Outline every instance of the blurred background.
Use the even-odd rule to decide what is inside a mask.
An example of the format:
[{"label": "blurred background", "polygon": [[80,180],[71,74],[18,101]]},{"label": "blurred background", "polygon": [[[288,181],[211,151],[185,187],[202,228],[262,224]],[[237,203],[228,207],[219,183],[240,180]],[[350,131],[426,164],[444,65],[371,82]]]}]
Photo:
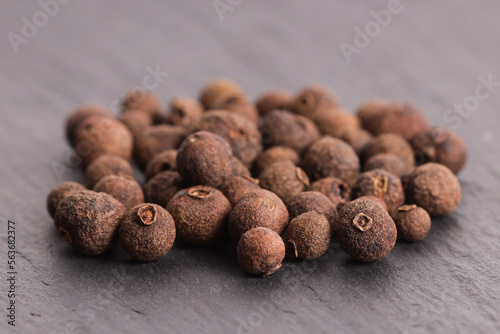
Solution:
[{"label": "blurred background", "polygon": [[[0,331],[59,333],[76,333],[152,331],[224,333],[338,332],[351,333],[475,332],[492,333],[500,330],[498,311],[500,285],[497,206],[500,182],[498,137],[500,93],[500,30],[498,1],[369,1],[276,1],[269,3],[243,0],[187,1],[178,2],[150,1],[43,0],[30,2],[3,2],[0,14],[0,153],[0,218],[18,222],[19,294],[18,326],[12,328],[1,320]],[[252,99],[269,88],[281,88],[294,92],[313,82],[332,88],[346,109],[352,111],[365,100],[377,97],[410,102],[420,107],[433,124],[451,128],[465,138],[469,148],[469,163],[459,176],[464,191],[461,206],[449,216],[434,220],[431,232],[422,243],[398,245],[385,260],[369,265],[353,264],[342,251],[334,247],[324,261],[310,263],[290,262],[280,272],[264,280],[242,275],[230,249],[175,248],[166,258],[154,264],[127,264],[119,250],[93,260],[75,255],[58,236],[45,209],[45,195],[61,179],[56,166],[71,164],[71,151],[64,138],[63,126],[66,115],[83,103],[98,102],[115,110],[117,101],[132,87],[143,85],[146,76],[157,78],[152,88],[165,105],[179,94],[197,98],[201,88],[212,79],[226,76],[238,82]],[[61,178],[82,181],[81,171],[72,167]],[[477,97],[477,87],[488,82],[488,97]],[[0,236],[6,241],[6,228],[1,229]]]}]

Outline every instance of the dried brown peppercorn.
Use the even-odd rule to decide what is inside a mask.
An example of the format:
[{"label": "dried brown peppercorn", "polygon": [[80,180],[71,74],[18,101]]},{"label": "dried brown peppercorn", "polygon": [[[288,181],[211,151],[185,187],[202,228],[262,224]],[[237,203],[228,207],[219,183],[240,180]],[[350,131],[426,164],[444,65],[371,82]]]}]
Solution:
[{"label": "dried brown peppercorn", "polygon": [[161,118],[161,104],[158,98],[153,94],[144,90],[135,89],[128,92],[124,97],[122,101],[122,113],[125,113],[131,110],[140,110],[145,113],[149,115],[154,122],[159,122]]},{"label": "dried brown peppercorn", "polygon": [[[354,200],[358,200],[367,199],[372,200],[378,203],[387,211],[388,209],[387,205],[385,201],[378,197],[372,196],[361,196],[357,198]],[[336,208],[339,210],[342,208],[340,207],[341,208]]]},{"label": "dried brown peppercorn", "polygon": [[339,103],[337,97],[326,88],[317,85],[313,85],[305,88],[292,98],[290,105],[290,109],[293,113],[305,116],[311,119],[315,119],[325,111],[325,110],[339,107]]},{"label": "dried brown peppercorn", "polygon": [[165,121],[168,124],[174,125],[183,126],[192,130],[197,128],[201,119],[203,112],[203,108],[201,104],[197,101],[187,97],[179,97],[172,100],[170,104],[170,109]]},{"label": "dried brown peppercorn", "polygon": [[160,206],[155,204],[145,203],[136,206],[123,215],[119,231],[119,236],[120,242],[123,248],[133,259],[141,261],[154,261],[165,255],[173,246],[176,235],[176,231],[174,221],[170,213]]},{"label": "dried brown peppercorn", "polygon": [[323,135],[329,135],[333,137],[338,138],[346,131],[350,129],[360,129],[360,122],[359,118],[355,115],[340,109],[328,109],[316,116],[314,120]]},{"label": "dried brown peppercorn", "polygon": [[370,262],[378,260],[384,257],[391,251],[395,244],[397,236],[397,231],[394,222],[388,213],[381,205],[374,201],[369,199],[359,199],[345,204],[339,212],[339,216],[334,225],[334,233],[341,247],[352,257],[356,260],[364,262]]},{"label": "dried brown peppercorn", "polygon": [[177,150],[168,150],[157,154],[150,160],[146,167],[145,172],[146,179],[148,180],[159,173],[165,171],[176,171],[177,167],[176,162]]},{"label": "dried brown peppercorn", "polygon": [[189,132],[187,128],[180,126],[175,126],[163,124],[163,125],[152,126],[144,129],[136,139],[134,143],[134,157],[140,168],[144,170],[149,162],[159,153],[173,149],[177,149],[184,139],[188,136]]},{"label": "dried brown peppercorn", "polygon": [[117,118],[126,125],[135,138],[145,129],[149,127],[153,124],[153,120],[149,114],[145,113],[141,110],[131,110],[124,113]]},{"label": "dried brown peppercorn", "polygon": [[259,181],[250,177],[240,176],[233,176],[224,183],[219,186],[219,190],[224,194],[231,204],[234,207],[241,198],[246,194],[250,192],[262,189],[259,185]]},{"label": "dried brown peppercorn", "polygon": [[93,189],[96,192],[103,192],[108,194],[112,196],[123,204],[126,210],[128,210],[135,206],[139,204],[144,203],[144,195],[141,186],[132,178],[114,175],[109,175],[104,177],[97,183]]},{"label": "dried brown peppercorn", "polygon": [[287,111],[279,110],[273,110],[266,115],[263,119],[260,128],[262,135],[262,142],[266,147],[277,146],[285,146],[290,147],[300,153],[302,153],[309,145],[320,137],[320,132],[316,125],[309,119],[299,115],[295,115]]},{"label": "dried brown peppercorn", "polygon": [[407,174],[412,171],[414,167],[405,160],[400,157],[393,154],[387,153],[381,153],[373,156],[366,161],[364,165],[364,171],[367,171],[375,169],[382,169],[387,171],[401,178],[403,176]]},{"label": "dried brown peppercorn", "polygon": [[204,131],[200,131],[191,135],[184,140],[178,150],[177,159],[177,169],[183,180],[185,182],[191,185],[207,185],[216,187],[230,177],[232,172],[232,157],[231,149],[227,142],[222,138],[212,133]]},{"label": "dried brown peppercorn", "polygon": [[273,146],[263,151],[258,158],[254,167],[257,176],[267,167],[275,162],[288,160],[297,165],[300,161],[300,156],[296,151],[291,148],[284,146]]},{"label": "dried brown peppercorn", "polygon": [[120,175],[133,178],[134,175],[132,167],[128,161],[118,156],[114,155],[103,155],[91,162],[85,170],[85,184],[87,188],[92,189],[95,185],[100,180],[104,177],[110,175]]},{"label": "dried brown peppercorn", "polygon": [[316,191],[305,191],[297,195],[289,202],[288,207],[289,214],[290,220],[304,213],[312,211],[316,211],[323,214],[327,219],[329,223],[333,226],[334,223],[337,216],[337,210],[334,204],[328,197],[321,193]]},{"label": "dried brown peppercorn", "polygon": [[442,164],[451,169],[456,174],[462,169],[465,164],[467,157],[467,151],[465,143],[462,138],[452,131],[441,127],[436,127],[416,135],[411,143],[415,152],[415,157],[418,164],[421,164],[429,162],[434,162]]},{"label": "dried brown peppercorn", "polygon": [[359,159],[351,146],[339,139],[325,136],[315,142],[308,148],[302,161],[303,168],[312,180],[318,180],[327,177],[336,177],[342,179],[350,186],[354,185],[359,175],[360,167]]},{"label": "dried brown peppercorn", "polygon": [[180,176],[177,172],[171,171],[165,171],[159,173],[147,181],[143,189],[144,194],[146,202],[150,203],[154,203],[159,205],[165,207],[174,195],[179,191],[186,187]]},{"label": "dried brown peppercorn", "polygon": [[292,258],[297,258],[309,260],[317,259],[326,253],[330,245],[331,240],[332,228],[330,223],[325,216],[325,215],[317,211],[308,211],[292,219],[284,234],[283,238],[285,245],[287,255]]},{"label": "dried brown peppercorn", "polygon": [[256,227],[266,227],[280,234],[284,231],[288,223],[289,216],[286,206],[278,196],[269,191],[263,189],[245,194],[235,206],[230,214],[228,222],[228,228],[231,238],[236,241],[239,240],[242,234]]},{"label": "dried brown peppercorn", "polygon": [[428,129],[429,124],[426,118],[420,110],[414,106],[406,103],[402,103],[380,100],[374,100],[363,104],[358,111],[358,115],[361,120],[363,127],[376,136],[386,133],[391,133],[399,135],[407,140],[411,140],[415,135]]},{"label": "dried brown peppercorn", "polygon": [[276,109],[280,110],[287,109],[287,105],[291,103],[291,94],[286,91],[278,89],[272,89],[274,90],[269,90],[265,92],[260,96],[258,98],[255,103],[258,111],[261,116],[263,116]]},{"label": "dried brown peppercorn", "polygon": [[398,176],[381,169],[376,169],[361,173],[355,185],[352,189],[352,195],[354,199],[361,196],[373,196],[382,199],[387,205],[387,209],[391,216],[396,212],[397,208],[403,204],[405,200],[405,197],[401,181]]},{"label": "dried brown peppercorn", "polygon": [[96,255],[101,254],[108,250],[116,238],[121,217],[125,210],[122,204],[111,196],[105,193],[98,193],[87,190],[77,192],[63,199],[58,206],[55,215],[55,225],[62,237],[78,251],[83,254],[88,255]]},{"label": "dried brown peppercorn", "polygon": [[119,156],[128,161],[131,160],[133,141],[133,136],[126,126],[118,120],[109,117],[93,116],[82,121],[76,130],[74,141],[74,146],[76,154],[81,158],[83,168],[87,166],[94,160],[103,155],[110,154]]},{"label": "dried brown peppercorn", "polygon": [[344,181],[340,179],[333,177],[325,177],[327,178],[320,179],[311,184],[311,186],[307,189],[310,191],[314,191],[319,192],[323,194],[328,197],[333,204],[337,209],[344,204],[350,201],[350,197],[351,191],[350,186]]},{"label": "dried brown peppercorn", "polygon": [[415,204],[424,209],[432,216],[438,216],[443,215],[451,211],[457,207],[461,198],[461,189],[459,181],[453,172],[447,167],[443,165],[435,163],[427,163],[416,168],[403,179],[405,185],[406,199],[407,203]]},{"label": "dried brown peppercorn", "polygon": [[62,200],[68,196],[80,191],[87,190],[84,186],[76,182],[69,181],[65,181],[52,188],[47,197],[47,208],[49,213],[51,217],[54,217],[55,212],[59,204]]},{"label": "dried brown peppercorn", "polygon": [[250,171],[244,164],[241,160],[233,156],[231,166],[232,164],[232,171],[231,175],[234,176],[239,176],[250,177],[252,176]]},{"label": "dried brown peppercorn", "polygon": [[69,142],[74,146],[74,140],[76,135],[76,131],[80,124],[86,119],[93,116],[111,117],[110,111],[104,107],[99,105],[84,105],[71,113],[67,118],[65,128],[66,132],[66,136]]},{"label": "dried brown peppercorn", "polygon": [[250,230],[242,235],[237,247],[237,256],[239,264],[246,273],[254,275],[264,276],[264,277],[274,273],[282,266],[282,262],[285,256],[285,246],[280,236],[275,232],[269,229],[262,227],[258,227]]},{"label": "dried brown peppercorn", "polygon": [[227,141],[232,150],[233,155],[242,161],[249,169],[253,164],[255,160],[262,151],[262,147],[261,136],[255,124],[236,114],[229,111],[219,110],[212,110],[214,111],[205,112],[199,126],[199,130],[211,132],[221,137]]},{"label": "dried brown peppercorn", "polygon": [[397,134],[382,134],[378,136],[365,146],[362,153],[362,159],[365,163],[373,156],[384,153],[393,154],[400,157],[413,167],[414,163],[414,153],[412,148],[410,144],[402,137]]},{"label": "dried brown peppercorn", "polygon": [[249,101],[247,97],[242,95],[237,97],[230,99],[219,105],[217,105],[211,109],[216,109],[229,111],[238,115],[242,117],[246,120],[249,120],[256,124],[259,119],[259,114],[254,104]]},{"label": "dried brown peppercorn", "polygon": [[422,208],[418,207],[414,204],[412,205],[404,205],[398,208],[397,212],[394,217],[394,221],[397,229],[398,239],[411,242],[421,241],[429,232],[431,225],[431,219],[428,213]]},{"label": "dried brown peppercorn", "polygon": [[373,137],[369,132],[363,129],[357,128],[347,128],[341,133],[339,138],[349,144],[359,156],[366,145],[372,141]]},{"label": "dried brown peppercorn", "polygon": [[200,97],[200,101],[204,108],[208,110],[215,108],[215,107],[224,103],[227,101],[238,97],[244,95],[244,94],[240,86],[233,81],[225,78],[216,79],[211,82],[204,87],[201,93]]},{"label": "dried brown peppercorn", "polygon": [[260,173],[259,178],[260,184],[262,188],[272,191],[282,199],[284,203],[288,203],[292,198],[304,190],[310,185],[308,176],[306,174],[301,168],[296,166],[293,162],[287,160],[276,162],[267,167]]},{"label": "dried brown peppercorn", "polygon": [[180,191],[171,199],[166,208],[171,214],[174,219],[176,227],[177,237],[181,240],[188,243],[200,245],[206,245],[215,243],[221,240],[227,231],[227,220],[228,216],[231,211],[231,205],[227,198],[218,190],[205,186],[195,186]]}]

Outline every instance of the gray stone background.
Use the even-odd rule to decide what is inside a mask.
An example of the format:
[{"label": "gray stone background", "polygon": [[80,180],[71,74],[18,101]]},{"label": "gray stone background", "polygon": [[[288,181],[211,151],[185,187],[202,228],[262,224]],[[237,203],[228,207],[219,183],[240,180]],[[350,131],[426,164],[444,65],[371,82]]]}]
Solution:
[{"label": "gray stone background", "polygon": [[[500,82],[500,30],[498,1],[447,0],[438,2],[402,0],[387,24],[376,29],[372,12],[387,10],[389,1],[215,1],[227,5],[220,17],[212,1],[69,1],[52,8],[52,16],[39,13],[45,9],[36,1],[2,1],[0,13],[0,160],[1,272],[7,277],[7,219],[16,222],[17,271],[16,328],[7,325],[6,313],[8,284],[4,278],[0,286],[0,332],[5,333],[293,333],[297,332],[372,333],[493,333],[499,331],[500,279],[500,223],[497,215],[500,184],[499,124],[500,86],[492,84],[488,96],[476,97],[476,89],[485,79]],[[79,170],[71,167],[71,154],[62,132],[64,117],[75,107],[86,102],[99,102],[111,107],[126,90],[141,83],[151,68],[170,73],[154,89],[165,104],[176,95],[196,96],[203,85],[213,77],[228,76],[240,83],[252,98],[268,88],[279,87],[294,91],[309,83],[324,83],[339,95],[346,109],[353,110],[364,100],[377,97],[408,101],[419,106],[434,124],[454,128],[468,143],[471,158],[459,177],[464,190],[462,204],[450,215],[434,220],[431,232],[422,243],[398,245],[384,260],[370,264],[353,263],[335,244],[326,256],[313,262],[286,262],[279,272],[265,279],[249,277],[241,273],[231,246],[206,248],[178,245],[157,263],[132,263],[118,247],[102,257],[90,258],[77,255],[59,238],[45,209],[45,194],[61,180],[82,180]],[[367,24],[372,36],[347,60],[340,48],[342,42],[355,46],[356,28],[364,30]],[[31,31],[22,28],[26,22],[40,26]],[[452,107],[463,104],[462,113]]]}]

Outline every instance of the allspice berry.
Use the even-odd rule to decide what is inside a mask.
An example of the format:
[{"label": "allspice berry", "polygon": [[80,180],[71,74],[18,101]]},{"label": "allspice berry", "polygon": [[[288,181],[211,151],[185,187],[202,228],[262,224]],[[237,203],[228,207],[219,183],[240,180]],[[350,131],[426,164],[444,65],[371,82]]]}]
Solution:
[{"label": "allspice berry", "polygon": [[287,111],[281,110],[273,110],[264,117],[260,126],[260,131],[262,135],[262,142],[266,147],[277,146],[285,146],[290,147],[295,150],[300,154],[313,142],[319,138],[320,134],[319,130],[312,120],[300,115],[295,115]]},{"label": "allspice berry", "polygon": [[121,245],[125,251],[134,259],[140,261],[154,261],[165,255],[173,246],[176,235],[175,225],[172,216],[165,209],[158,205],[149,203],[144,203],[136,206],[127,212],[121,220],[121,225],[119,231],[119,237]]},{"label": "allspice berry", "polygon": [[134,177],[133,169],[128,161],[118,156],[114,155],[103,155],[91,162],[85,170],[85,184],[88,189],[93,189],[96,184],[104,177],[110,175],[119,175],[127,177]]},{"label": "allspice berry", "polygon": [[137,205],[144,202],[144,195],[141,187],[133,178],[114,175],[109,175],[104,177],[97,183],[93,189],[96,192],[103,192],[109,194],[122,203],[126,210],[128,210]]},{"label": "allspice berry", "polygon": [[177,150],[167,150],[159,153],[154,156],[149,162],[146,167],[145,172],[146,179],[148,180],[159,173],[165,171],[176,171],[177,169],[176,159],[177,155]]},{"label": "allspice berry", "polygon": [[212,244],[220,241],[227,231],[227,220],[228,216],[231,211],[231,204],[227,199],[219,190],[206,186],[195,186],[180,191],[171,199],[166,208],[171,214],[175,222],[177,235],[180,240],[191,244],[204,245]]},{"label": "allspice berry", "polygon": [[285,255],[285,246],[280,236],[272,230],[262,227],[258,227],[250,230],[242,235],[237,247],[237,256],[239,264],[245,272],[252,275],[267,276],[277,271],[282,265]]},{"label": "allspice berry", "polygon": [[163,124],[149,127],[142,131],[136,139],[134,143],[134,157],[140,168],[144,170],[149,162],[159,153],[169,150],[177,149],[184,139],[188,136],[189,130],[184,127]]},{"label": "allspice berry", "polygon": [[268,148],[261,153],[258,158],[254,167],[257,176],[264,170],[264,169],[270,165],[275,162],[288,160],[297,165],[300,161],[300,155],[293,149],[289,147],[283,146],[274,146]]},{"label": "allspice berry", "polygon": [[233,156],[231,160],[232,171],[231,174],[233,176],[237,176],[250,177],[252,176],[250,171],[241,160]]},{"label": "allspice berry", "polygon": [[187,97],[179,97],[172,100],[170,104],[170,109],[168,114],[166,117],[165,122],[172,125],[183,126],[189,129],[193,130],[197,128],[201,119],[203,112],[203,106],[197,101]]},{"label": "allspice berry", "polygon": [[130,131],[133,134],[134,138],[137,138],[143,130],[149,127],[153,124],[153,120],[150,115],[146,113],[141,110],[135,109],[136,110],[131,110],[121,114],[118,118]]},{"label": "allspice berry", "polygon": [[453,172],[447,167],[443,165],[435,163],[427,163],[414,169],[411,173],[404,177],[405,190],[407,203],[414,204],[424,209],[432,216],[439,216],[450,212],[458,206],[461,198],[461,189],[459,181]]},{"label": "allspice berry", "polygon": [[256,227],[265,227],[272,230],[281,235],[288,224],[289,215],[286,206],[280,198],[272,192],[263,189],[245,194],[235,206],[229,216],[228,225],[229,234],[234,241],[239,240],[242,234]]},{"label": "allspice berry", "polygon": [[314,191],[319,192],[323,194],[328,197],[333,204],[337,209],[344,204],[350,201],[351,189],[349,185],[344,181],[338,178],[332,177],[327,177],[318,180],[311,184],[311,186],[307,189],[310,191]]},{"label": "allspice berry", "polygon": [[399,177],[382,169],[373,170],[361,173],[352,191],[353,199],[362,196],[373,196],[382,199],[387,205],[387,209],[391,216],[396,212],[397,208],[403,204],[405,200],[405,197],[401,181]]},{"label": "allspice berry", "polygon": [[291,101],[291,94],[284,90],[276,89],[268,90],[258,97],[255,104],[260,115],[263,116],[276,109],[281,110],[286,110],[288,105]]},{"label": "allspice berry", "polygon": [[131,110],[140,110],[150,116],[154,122],[158,122],[161,117],[161,104],[158,98],[153,94],[144,90],[135,89],[128,92],[124,97],[122,101],[122,113],[125,113]]},{"label": "allspice berry", "polygon": [[234,114],[236,114],[248,121],[249,120],[256,124],[259,119],[259,114],[254,104],[249,101],[248,98],[243,95],[230,99],[219,105],[213,106],[215,107],[211,109],[215,109],[229,111]]},{"label": "allspice berry", "polygon": [[315,119],[325,111],[323,110],[339,107],[339,100],[326,88],[318,85],[314,85],[305,88],[292,98],[290,105],[290,110],[294,113],[307,117],[310,119]]},{"label": "allspice berry", "polygon": [[382,169],[387,171],[399,177],[400,178],[412,171],[414,167],[405,160],[400,157],[393,154],[387,153],[382,153],[373,156],[365,162],[363,170],[367,171],[375,169]]},{"label": "allspice berry", "polygon": [[133,136],[126,126],[121,122],[115,119],[109,117],[93,116],[82,121],[76,130],[74,141],[74,147],[76,153],[82,161],[82,166],[86,167],[94,160],[103,155],[110,154],[119,156],[128,161],[131,160],[133,144]]},{"label": "allspice berry", "polygon": [[225,78],[216,79],[206,85],[203,89],[200,96],[200,101],[204,108],[208,110],[215,108],[215,107],[224,103],[227,101],[238,97],[244,95],[244,94],[240,86],[233,81]]},{"label": "allspice berry", "polygon": [[350,129],[360,129],[360,122],[359,118],[355,115],[343,110],[339,109],[327,109],[320,114],[316,116],[314,120],[320,130],[322,134],[331,136],[336,138],[340,138],[342,134],[346,131]]},{"label": "allspice berry", "polygon": [[412,166],[415,164],[414,155],[413,149],[409,143],[402,137],[398,135],[389,133],[387,134],[382,134],[373,139],[371,142],[366,145],[362,153],[362,160],[366,162],[373,156],[384,153],[391,154],[398,156],[404,160]]},{"label": "allspice berry", "polygon": [[47,197],[47,208],[49,213],[51,217],[54,217],[55,212],[60,202],[65,198],[79,191],[87,190],[84,186],[76,182],[69,181],[65,181],[52,188]]},{"label": "allspice berry", "polygon": [[363,127],[375,136],[387,133],[392,133],[400,136],[407,140],[411,140],[416,135],[428,129],[429,125],[428,121],[422,112],[414,106],[407,103],[403,103],[380,100],[369,101],[361,106],[358,111],[358,115],[361,120]]},{"label": "allspice berry", "polygon": [[[385,201],[378,197],[372,196],[359,196],[361,197],[357,197],[355,200],[367,199],[372,200],[378,203],[387,211],[388,209],[387,205]],[[340,211],[341,207],[339,208],[338,206],[337,210]]]},{"label": "allspice berry", "polygon": [[358,156],[362,154],[361,153],[366,145],[372,141],[373,137],[369,132],[361,128],[357,128],[349,127],[342,132],[339,137],[341,139],[350,145],[354,150]]},{"label": "allspice berry", "polygon": [[394,247],[397,237],[397,230],[394,222],[386,210],[378,203],[369,199],[358,199],[345,204],[339,212],[339,216],[334,225],[334,233],[340,245],[350,256],[356,260],[364,262],[370,262],[378,260],[387,255]]},{"label": "allspice berry", "polygon": [[76,131],[79,126],[82,122],[88,118],[93,116],[108,117],[112,117],[108,109],[103,106],[99,105],[85,105],[73,111],[67,118],[65,127],[66,135],[69,142],[74,146],[74,140],[76,135]]},{"label": "allspice berry", "polygon": [[358,178],[360,169],[359,159],[351,146],[339,139],[325,136],[313,143],[307,150],[302,161],[303,168],[312,180],[318,180],[327,177],[336,177],[345,181],[348,185],[353,186]]},{"label": "allspice berry", "polygon": [[233,176],[224,183],[219,186],[219,190],[224,194],[231,204],[234,207],[244,195],[250,192],[255,191],[262,189],[259,185],[259,181],[250,177],[246,176]]},{"label": "allspice berry", "polygon": [[148,181],[144,186],[143,190],[146,202],[150,203],[154,203],[159,205],[165,207],[174,195],[179,191],[184,188],[185,188],[185,184],[178,173],[173,171],[165,171],[159,173],[150,179]]},{"label": "allspice berry", "polygon": [[289,214],[290,220],[301,215],[304,213],[312,211],[316,211],[324,215],[327,219],[329,223],[333,226],[334,223],[337,216],[337,211],[336,207],[330,199],[322,193],[314,191],[306,191],[298,194],[289,202],[288,207]]},{"label": "allspice berry", "polygon": [[207,131],[215,134],[226,140],[231,148],[233,155],[239,159],[249,168],[251,168],[255,160],[262,151],[262,147],[261,136],[255,124],[236,114],[229,111],[219,110],[212,110],[214,111],[205,112],[200,122],[198,130]]},{"label": "allspice berry", "polygon": [[287,161],[278,161],[265,168],[259,175],[259,179],[261,187],[271,191],[280,197],[284,203],[287,203],[295,196],[306,189],[310,184],[309,179],[305,172],[301,168],[296,166],[293,162],[285,160]]},{"label": "allspice berry", "polygon": [[422,240],[429,232],[431,225],[431,219],[428,213],[423,209],[414,204],[410,205],[404,205],[398,208],[397,212],[394,216],[394,221],[396,225],[398,238],[400,240],[414,242]]},{"label": "allspice berry", "polygon": [[86,255],[96,255],[101,254],[110,248],[117,235],[120,219],[125,210],[122,204],[111,196],[105,193],[99,193],[87,190],[77,192],[63,199],[58,206],[54,217],[55,225],[62,237],[79,252]]},{"label": "allspice berry", "polygon": [[330,223],[325,216],[325,215],[317,211],[309,211],[292,219],[285,232],[283,238],[285,245],[287,255],[292,258],[297,258],[309,260],[317,259],[326,253],[330,245],[331,240],[332,228]]},{"label": "allspice berry", "polygon": [[231,149],[227,142],[222,138],[212,133],[204,131],[200,131],[190,135],[184,140],[178,150],[177,159],[177,169],[184,182],[193,185],[207,185],[215,187],[225,182],[232,174],[232,154]]},{"label": "allspice berry", "polygon": [[456,174],[463,168],[467,159],[467,151],[465,143],[462,138],[452,131],[441,127],[436,127],[416,135],[413,139],[411,143],[415,152],[415,157],[418,164],[433,162],[439,163],[449,168]]}]

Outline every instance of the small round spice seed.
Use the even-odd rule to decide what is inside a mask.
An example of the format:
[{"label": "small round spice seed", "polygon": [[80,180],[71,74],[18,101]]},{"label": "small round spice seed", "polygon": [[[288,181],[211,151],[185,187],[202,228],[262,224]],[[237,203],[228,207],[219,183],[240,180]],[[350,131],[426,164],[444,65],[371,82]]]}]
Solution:
[{"label": "small round spice seed", "polygon": [[394,222],[385,209],[378,203],[369,199],[359,199],[345,204],[339,212],[339,216],[334,226],[334,233],[341,247],[352,257],[356,260],[364,262],[370,262],[378,260],[384,257],[391,251],[395,244],[397,236],[397,231]]},{"label": "small round spice seed", "polygon": [[133,169],[128,161],[118,156],[112,155],[104,155],[91,162],[85,171],[85,184],[87,188],[91,189],[104,177],[110,175],[119,175],[133,178],[134,176]]},{"label": "small round spice seed", "polygon": [[109,110],[102,106],[98,105],[85,105],[72,112],[67,118],[65,126],[66,136],[69,142],[74,146],[76,131],[79,126],[83,121],[92,116],[111,117]]},{"label": "small round spice seed", "polygon": [[393,154],[383,153],[372,156],[364,165],[364,171],[367,171],[377,169],[382,169],[387,171],[401,178],[413,170],[414,166],[410,165],[407,161],[398,156]]},{"label": "small round spice seed", "polygon": [[424,209],[432,216],[439,216],[450,212],[457,207],[460,202],[461,196],[461,189],[459,181],[453,172],[447,167],[443,165],[435,163],[427,163],[416,168],[403,179],[405,186],[406,197],[407,203],[414,204]]},{"label": "small round spice seed", "polygon": [[87,190],[77,192],[63,199],[58,206],[54,217],[55,225],[62,237],[79,252],[86,255],[98,255],[103,253],[110,248],[117,235],[120,219],[125,210],[124,206],[117,200],[105,193],[98,193]]},{"label": "small round spice seed", "polygon": [[290,105],[290,109],[293,113],[305,116],[311,119],[315,119],[325,111],[323,110],[339,107],[339,102],[336,96],[323,86],[313,85],[305,88],[292,98]]},{"label": "small round spice seed", "polygon": [[176,235],[176,231],[174,221],[169,212],[156,204],[146,203],[137,205],[126,213],[121,220],[119,232],[119,238],[123,249],[134,259],[140,261],[154,261],[165,255],[173,246]]},{"label": "small round spice seed", "polygon": [[238,97],[244,95],[243,91],[239,85],[233,81],[229,79],[223,78],[219,78],[221,79],[216,79],[206,85],[203,89],[200,96],[200,101],[204,108],[208,110],[215,108],[215,107],[224,103],[227,101]]},{"label": "small round spice seed", "polygon": [[167,209],[174,218],[178,239],[191,244],[204,245],[212,244],[220,241],[227,231],[227,220],[228,216],[231,211],[231,204],[227,199],[220,191],[210,187],[204,186],[196,186],[179,191],[170,201],[167,206]]},{"label": "small round spice seed", "polygon": [[207,185],[215,187],[225,182],[232,174],[232,155],[231,148],[225,140],[218,136],[212,133],[204,131],[199,131],[186,138],[178,149],[177,160],[177,169],[184,182],[193,185]]},{"label": "small round spice seed", "polygon": [[414,204],[412,205],[404,205],[398,208],[397,212],[394,217],[394,221],[396,225],[398,237],[399,240],[414,242],[422,240],[428,233],[431,227],[431,219],[428,213],[422,208],[418,207]]},{"label": "small round spice seed", "polygon": [[154,203],[164,207],[168,204],[172,197],[179,191],[184,188],[185,188],[185,184],[182,180],[180,176],[177,172],[169,171],[165,171],[159,173],[153,177],[147,182],[143,188],[144,195],[145,197],[145,201],[149,203]]},{"label": "small round spice seed", "polygon": [[237,247],[237,255],[238,261],[242,269],[247,273],[252,275],[267,276],[273,274],[282,266],[282,262],[285,256],[285,246],[280,236],[275,232],[269,229],[262,227],[258,227],[250,230],[242,235]]},{"label": "small round spice seed", "polygon": [[276,109],[281,110],[287,109],[287,105],[291,102],[291,96],[289,92],[282,90],[277,89],[273,90],[270,90],[262,94],[256,101],[256,106],[258,110],[260,115],[263,116]]},{"label": "small round spice seed", "polygon": [[366,162],[372,157],[378,154],[387,153],[392,154],[398,156],[404,160],[412,166],[415,164],[414,156],[414,152],[410,144],[402,137],[398,135],[394,134],[381,134],[365,146],[362,153],[362,160]]},{"label": "small round spice seed", "polygon": [[125,96],[122,101],[122,113],[125,113],[131,110],[139,110],[148,115],[154,122],[158,122],[160,120],[161,108],[161,104],[158,98],[154,94],[138,89],[129,91]]},{"label": "small round spice seed", "polygon": [[179,97],[172,100],[170,104],[170,110],[165,120],[167,124],[182,126],[186,127],[190,129],[194,129],[198,127],[200,121],[203,113],[203,108],[201,104],[197,101],[190,98],[184,97]]},{"label": "small round spice seed", "polygon": [[280,197],[284,203],[288,203],[292,198],[306,189],[310,185],[308,176],[306,174],[302,169],[298,167],[291,161],[286,160],[284,161],[279,161],[272,164],[262,171],[259,176],[260,185],[263,188],[271,191]]},{"label": "small round spice seed", "polygon": [[262,189],[259,185],[259,180],[250,177],[244,176],[233,176],[224,183],[219,186],[219,190],[224,194],[231,204],[234,207],[244,195],[250,192],[255,191]]},{"label": "small round spice seed", "polygon": [[337,216],[337,210],[335,206],[331,200],[326,196],[320,192],[312,191],[305,191],[297,195],[289,202],[288,207],[290,218],[290,220],[304,213],[312,211],[316,211],[322,213],[327,219],[332,227],[334,223]]},{"label": "small round spice seed", "polygon": [[286,253],[289,257],[310,260],[316,259],[327,253],[331,240],[332,228],[330,223],[323,214],[317,211],[309,211],[298,216],[291,220],[284,234],[283,238],[286,249]]},{"label": "small round spice seed", "polygon": [[93,190],[97,192],[103,192],[108,194],[112,196],[123,204],[126,210],[128,210],[137,205],[144,202],[144,195],[141,186],[132,178],[114,175],[110,175],[102,178],[95,186]]},{"label": "small round spice seed", "polygon": [[263,189],[245,194],[235,206],[229,216],[228,225],[228,229],[230,236],[234,241],[238,241],[243,234],[253,228],[258,227],[265,227],[272,230],[281,235],[288,224],[289,216],[286,206],[280,198],[272,192]]},{"label": "small round spice seed", "polygon": [[329,135],[336,138],[340,138],[343,133],[351,129],[360,129],[360,122],[359,118],[355,115],[340,109],[327,109],[322,113],[315,118],[314,120],[321,132],[325,135]]},{"label": "small round spice seed", "polygon": [[257,176],[264,170],[264,169],[270,165],[275,162],[281,161],[288,160],[292,162],[296,165],[300,163],[300,155],[296,151],[291,148],[284,146],[274,146],[269,148],[262,152],[258,158],[254,167]]},{"label": "small round spice seed", "polygon": [[50,192],[47,197],[47,208],[49,213],[51,217],[54,217],[57,207],[62,200],[67,197],[79,191],[87,190],[84,186],[76,182],[66,181],[59,184],[53,188]]},{"label": "small round spice seed", "polygon": [[153,120],[149,114],[145,113],[141,110],[135,109],[136,110],[131,110],[121,114],[118,118],[122,123],[126,125],[135,138],[137,138],[143,130],[153,125]]},{"label": "small round spice seed", "polygon": [[318,180],[311,184],[308,190],[311,191],[316,191],[321,193],[327,196],[332,202],[337,209],[344,204],[350,201],[351,190],[348,184],[344,181],[338,178],[332,177],[327,177]]},{"label": "small round spice seed", "polygon": [[177,171],[176,159],[177,155],[177,150],[168,150],[157,154],[150,160],[146,167],[145,172],[145,176],[147,180],[148,180],[159,173],[165,171]]}]

